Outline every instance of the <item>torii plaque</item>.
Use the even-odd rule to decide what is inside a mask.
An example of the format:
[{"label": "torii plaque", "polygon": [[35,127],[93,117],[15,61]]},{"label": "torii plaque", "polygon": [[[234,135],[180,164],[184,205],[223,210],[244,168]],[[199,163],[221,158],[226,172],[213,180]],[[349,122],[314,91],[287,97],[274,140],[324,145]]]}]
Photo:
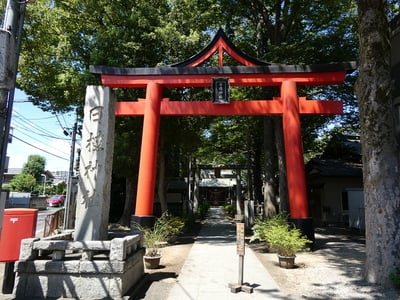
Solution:
[{"label": "torii plaque", "polygon": [[[171,66],[148,68],[118,68],[102,66],[90,66],[90,72],[101,75],[102,84],[114,88],[146,88],[146,98],[136,101],[116,103],[116,116],[144,116],[138,187],[134,216],[147,218],[153,215],[153,206],[160,116],[202,116],[247,115],[282,115],[290,210],[290,216],[304,232],[313,230],[308,208],[301,135],[300,114],[342,114],[343,110],[341,101],[324,101],[308,100],[297,95],[297,85],[326,85],[343,83],[347,71],[355,68],[353,63],[342,63],[318,65],[292,65],[270,64],[248,56],[233,45],[222,30],[219,30],[213,40],[202,51],[185,61]],[[232,101],[223,105],[214,104],[210,101],[173,101],[162,97],[164,88],[194,87],[211,87],[213,78],[228,77],[230,86],[280,86],[280,96],[273,99],[261,100]],[[218,52],[218,67],[201,67],[201,64]],[[243,65],[241,66],[223,66],[224,52]]]}]

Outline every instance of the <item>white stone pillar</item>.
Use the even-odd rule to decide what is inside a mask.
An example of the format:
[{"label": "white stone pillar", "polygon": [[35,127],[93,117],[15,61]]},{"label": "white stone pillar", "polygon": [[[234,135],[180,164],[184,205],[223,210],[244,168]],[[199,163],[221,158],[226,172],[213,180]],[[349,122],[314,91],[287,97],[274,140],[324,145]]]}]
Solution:
[{"label": "white stone pillar", "polygon": [[76,209],[75,232],[74,239],[79,241],[86,240],[106,240],[108,237],[108,227],[112,170],[112,166],[114,143],[115,113],[115,97],[110,88],[101,86],[87,86],[84,112],[84,121],[82,131],[81,153],[80,158],[78,191],[76,203]]}]

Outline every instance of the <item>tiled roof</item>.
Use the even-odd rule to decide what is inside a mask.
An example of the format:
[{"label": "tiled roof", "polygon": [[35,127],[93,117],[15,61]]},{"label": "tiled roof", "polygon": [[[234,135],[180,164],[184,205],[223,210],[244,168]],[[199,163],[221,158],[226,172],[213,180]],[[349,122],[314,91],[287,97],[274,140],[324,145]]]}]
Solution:
[{"label": "tiled roof", "polygon": [[312,159],[307,163],[306,168],[306,172],[308,176],[313,176],[336,177],[362,177],[362,165],[358,163],[345,162],[340,160],[336,160],[330,159],[331,160],[316,159]]}]

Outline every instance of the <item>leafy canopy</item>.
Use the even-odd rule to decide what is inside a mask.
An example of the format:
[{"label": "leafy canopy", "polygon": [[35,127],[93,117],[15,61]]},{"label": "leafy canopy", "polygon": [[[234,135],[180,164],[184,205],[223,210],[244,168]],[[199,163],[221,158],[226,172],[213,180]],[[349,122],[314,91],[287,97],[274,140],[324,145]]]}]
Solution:
[{"label": "leafy canopy", "polygon": [[42,175],[45,171],[46,159],[43,157],[39,155],[29,155],[27,161],[23,166],[22,170],[22,174],[28,174],[32,175],[38,182],[41,179]]},{"label": "leafy canopy", "polygon": [[45,158],[39,155],[29,155],[27,162],[23,166],[21,174],[16,175],[11,181],[9,187],[11,191],[24,192],[33,192],[41,190],[41,180],[43,180],[42,175],[45,171],[45,165],[46,161]]},{"label": "leafy canopy", "polygon": [[34,176],[30,174],[23,174],[23,173],[15,176],[11,181],[9,186],[11,191],[24,192],[29,192],[29,193],[37,189],[38,185],[36,180]]}]

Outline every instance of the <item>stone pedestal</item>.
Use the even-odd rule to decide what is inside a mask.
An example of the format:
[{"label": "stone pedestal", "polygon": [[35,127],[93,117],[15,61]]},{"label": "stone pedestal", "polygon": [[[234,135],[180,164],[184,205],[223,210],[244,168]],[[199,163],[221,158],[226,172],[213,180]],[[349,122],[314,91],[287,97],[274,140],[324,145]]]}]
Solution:
[{"label": "stone pedestal", "polygon": [[143,257],[145,250],[142,246],[140,234],[121,238],[116,238],[109,241],[98,241],[78,242],[70,240],[60,240],[52,239],[40,240],[35,238],[22,240],[20,260],[15,263],[15,270],[17,275],[13,294],[17,299],[38,298],[64,298],[87,299],[122,299],[144,274]]}]

